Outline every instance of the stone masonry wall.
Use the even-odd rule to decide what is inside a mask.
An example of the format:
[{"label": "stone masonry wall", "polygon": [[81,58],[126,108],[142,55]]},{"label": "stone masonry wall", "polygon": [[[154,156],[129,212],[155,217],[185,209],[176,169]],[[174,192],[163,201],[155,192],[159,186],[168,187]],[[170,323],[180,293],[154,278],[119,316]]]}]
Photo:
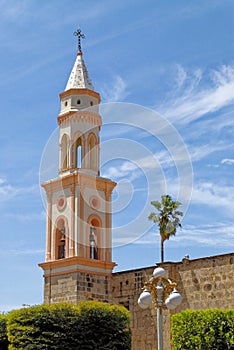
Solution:
[{"label": "stone masonry wall", "polygon": [[48,277],[45,278],[44,291],[44,303],[50,303],[69,302],[77,304],[81,300],[87,300],[112,301],[109,299],[111,295],[110,284],[111,276],[105,276],[94,274],[90,274],[82,272],[77,272],[73,273],[68,273],[64,275]]},{"label": "stone masonry wall", "polygon": [[[163,266],[167,273],[167,277],[177,284],[177,288],[183,298],[182,304],[177,309],[170,312],[167,310],[163,310],[163,326],[164,350],[171,350],[170,339],[170,314],[179,312],[188,308],[193,310],[212,308],[234,308],[234,253],[191,260],[183,259],[183,262],[173,263],[167,262],[158,266]],[[150,350],[157,349],[156,316],[156,312],[152,306],[150,309],[143,310],[138,306],[137,301],[145,281],[153,272],[155,266],[145,268],[120,272],[113,274],[112,283],[112,293],[113,301],[117,303],[125,306],[130,310],[132,317],[131,321],[132,333],[132,350]]]}]

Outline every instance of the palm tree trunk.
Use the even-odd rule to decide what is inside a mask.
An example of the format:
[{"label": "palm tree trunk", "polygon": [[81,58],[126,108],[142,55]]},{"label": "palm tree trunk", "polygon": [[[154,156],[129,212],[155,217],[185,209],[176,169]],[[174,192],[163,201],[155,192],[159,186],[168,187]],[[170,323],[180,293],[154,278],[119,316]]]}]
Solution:
[{"label": "palm tree trunk", "polygon": [[161,261],[163,264],[164,260],[164,242],[162,238],[161,239]]}]

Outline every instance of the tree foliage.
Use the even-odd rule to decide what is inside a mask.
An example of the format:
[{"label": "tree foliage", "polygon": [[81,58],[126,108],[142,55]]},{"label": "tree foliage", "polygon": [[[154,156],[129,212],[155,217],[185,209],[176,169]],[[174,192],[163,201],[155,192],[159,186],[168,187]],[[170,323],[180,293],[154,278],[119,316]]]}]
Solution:
[{"label": "tree foliage", "polygon": [[5,314],[0,314],[0,349],[3,350],[7,350],[8,348],[8,343],[7,330],[6,325],[7,319],[7,315]]},{"label": "tree foliage", "polygon": [[52,305],[40,305],[13,311],[8,314],[8,337],[10,344],[9,350],[20,349],[30,350],[45,349],[69,349],[73,350],[77,349],[76,344],[76,329],[77,311],[74,305],[67,304],[56,304]]},{"label": "tree foliage", "polygon": [[158,225],[161,238],[161,262],[164,262],[164,242],[170,238],[170,236],[175,235],[178,227],[182,227],[180,221],[183,214],[182,212],[177,210],[181,203],[177,201],[172,200],[171,196],[167,195],[161,195],[161,201],[152,201],[151,203],[158,212],[153,212],[149,215],[148,219],[152,221]]},{"label": "tree foliage", "polygon": [[[96,349],[105,350],[126,350],[131,348],[131,338],[129,325],[130,319],[130,315],[126,308],[122,306],[105,304],[98,302],[89,301],[80,303],[78,306],[80,317],[80,327],[81,335],[79,341],[79,348],[90,350]],[[85,348],[83,347],[85,343]]]},{"label": "tree foliage", "polygon": [[197,311],[191,310],[185,310],[178,314],[172,315],[172,342],[175,350],[214,350],[212,349],[221,350],[234,350],[234,310],[206,309],[208,310],[201,310]]},{"label": "tree foliage", "polygon": [[65,350],[63,349],[75,350],[79,349],[86,350],[90,349],[95,350],[126,350],[130,349],[131,337],[129,325],[130,321],[129,313],[124,307],[93,301],[81,303],[77,306],[65,303],[35,306],[13,311],[9,313],[7,321],[7,327],[8,337],[10,344],[9,350],[21,349],[28,350],[48,349]]}]

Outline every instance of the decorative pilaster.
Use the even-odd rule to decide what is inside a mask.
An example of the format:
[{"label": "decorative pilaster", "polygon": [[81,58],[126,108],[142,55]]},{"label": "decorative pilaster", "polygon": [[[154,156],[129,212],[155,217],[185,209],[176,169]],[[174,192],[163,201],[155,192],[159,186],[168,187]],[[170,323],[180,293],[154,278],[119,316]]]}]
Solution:
[{"label": "decorative pilaster", "polygon": [[80,193],[79,197],[80,203],[80,209],[79,226],[79,254],[77,255],[85,257],[86,255],[85,243],[84,220],[84,203],[83,190],[84,192],[83,186],[80,186]]},{"label": "decorative pilaster", "polygon": [[106,208],[106,247],[106,252],[105,257],[106,261],[111,261],[111,248],[112,244],[111,239],[111,202],[111,196],[112,192],[107,190],[105,193],[105,197],[106,203],[105,202]]},{"label": "decorative pilaster", "polygon": [[75,254],[75,185],[74,183],[71,187],[71,223],[70,240],[69,253],[69,257],[73,257]]},{"label": "decorative pilaster", "polygon": [[50,261],[51,259],[51,240],[52,222],[51,218],[52,212],[52,194],[53,193],[49,192],[47,194],[47,228],[46,245],[46,261]]}]

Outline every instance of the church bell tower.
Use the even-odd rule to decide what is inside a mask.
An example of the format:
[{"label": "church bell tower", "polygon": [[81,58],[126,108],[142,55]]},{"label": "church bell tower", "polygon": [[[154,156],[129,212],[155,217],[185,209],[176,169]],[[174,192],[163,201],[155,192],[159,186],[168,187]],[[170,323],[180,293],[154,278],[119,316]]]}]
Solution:
[{"label": "church bell tower", "polygon": [[59,164],[58,177],[41,184],[47,195],[46,257],[45,262],[38,264],[44,271],[44,303],[54,303],[64,301],[76,303],[80,300],[93,299],[104,301],[110,301],[110,283],[112,271],[115,265],[112,261],[111,202],[111,196],[116,183],[100,176],[100,141],[99,134],[102,123],[102,119],[99,113],[100,95],[94,89],[84,62],[81,47],[81,40],[84,36],[79,29],[74,33],[78,38],[78,53],[64,92],[60,93],[61,108],[58,117],[58,123],[60,132],[59,143]]}]

